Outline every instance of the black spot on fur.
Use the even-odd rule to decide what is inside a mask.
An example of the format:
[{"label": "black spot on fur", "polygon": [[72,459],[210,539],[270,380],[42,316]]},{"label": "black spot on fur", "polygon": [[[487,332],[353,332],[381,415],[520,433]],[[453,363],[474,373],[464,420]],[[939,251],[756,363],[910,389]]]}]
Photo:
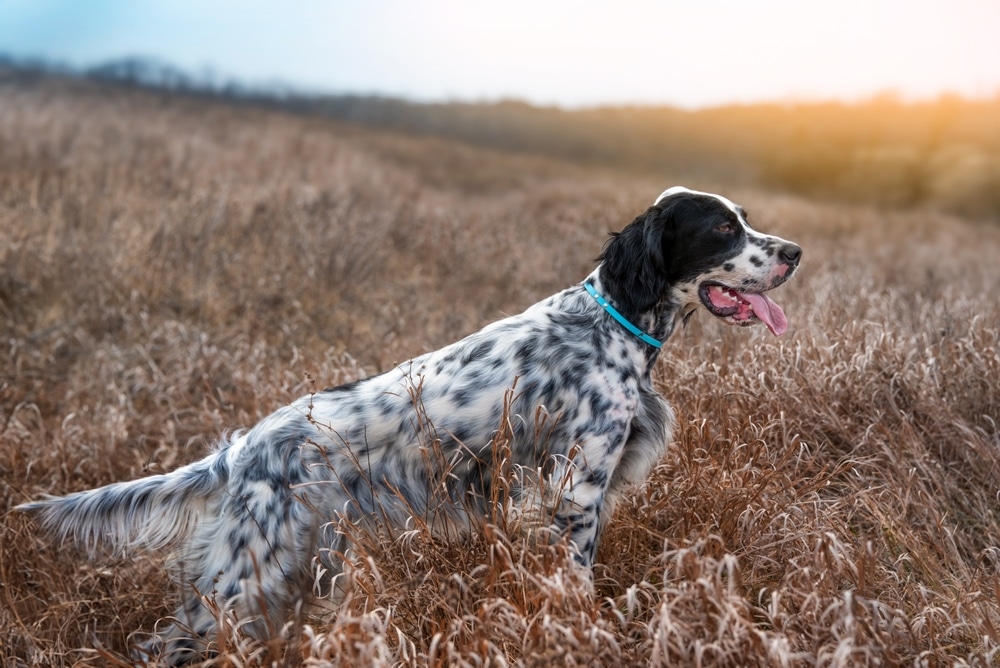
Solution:
[{"label": "black spot on fur", "polygon": [[493,350],[497,343],[496,339],[486,339],[472,348],[463,356],[462,360],[463,364],[467,364],[486,358]]},{"label": "black spot on fur", "polygon": [[514,358],[523,365],[527,364],[531,366],[538,351],[538,344],[536,340],[532,339],[528,339],[520,343],[514,352]]},{"label": "black spot on fur", "polygon": [[608,475],[606,470],[602,468],[591,468],[585,480],[588,483],[596,486],[602,488],[605,486],[608,480]]},{"label": "black spot on fur", "polygon": [[247,537],[244,530],[241,527],[230,532],[228,539],[233,561],[236,561],[246,548],[247,544]]},{"label": "black spot on fur", "polygon": [[352,394],[358,387],[358,386],[383,374],[378,374],[378,375],[363,379],[360,379],[337,386],[325,388],[322,392],[323,394],[332,393],[337,393]]},{"label": "black spot on fur", "polygon": [[478,397],[478,393],[474,387],[465,386],[453,391],[448,395],[457,408],[463,408],[467,406]]}]

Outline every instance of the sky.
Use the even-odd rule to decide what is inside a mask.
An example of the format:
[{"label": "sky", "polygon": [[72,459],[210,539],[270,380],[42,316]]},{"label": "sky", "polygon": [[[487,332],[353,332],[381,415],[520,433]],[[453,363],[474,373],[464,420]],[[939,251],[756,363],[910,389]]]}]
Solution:
[{"label": "sky", "polygon": [[666,104],[688,108],[768,101],[859,100],[890,92],[904,99],[926,99],[948,92],[974,98],[1000,95],[1000,0],[614,0],[607,2],[552,0],[271,0],[0,0],[0,54],[43,58],[76,66],[88,66],[126,56],[150,56],[198,74],[208,73],[252,84],[282,82],[313,92],[377,94],[427,101],[486,101],[509,99],[573,108],[614,104]]}]

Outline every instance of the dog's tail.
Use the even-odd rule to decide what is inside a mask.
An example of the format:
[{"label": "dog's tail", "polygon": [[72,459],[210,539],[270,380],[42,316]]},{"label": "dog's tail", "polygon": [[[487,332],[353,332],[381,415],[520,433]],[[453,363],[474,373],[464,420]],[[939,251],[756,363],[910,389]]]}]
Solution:
[{"label": "dog's tail", "polygon": [[50,497],[20,505],[15,509],[36,516],[42,528],[63,541],[71,538],[92,553],[99,547],[121,554],[133,547],[154,549],[178,543],[188,534],[199,512],[204,510],[224,492],[229,474],[224,450],[164,475],[156,475],[128,482],[121,482],[63,497]]}]

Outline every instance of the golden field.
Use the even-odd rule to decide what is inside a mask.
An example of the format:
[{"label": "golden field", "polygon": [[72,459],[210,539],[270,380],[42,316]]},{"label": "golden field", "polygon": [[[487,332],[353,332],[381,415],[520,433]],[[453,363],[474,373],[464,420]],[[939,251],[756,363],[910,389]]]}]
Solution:
[{"label": "golden field", "polygon": [[0,660],[7,665],[106,665],[126,661],[131,631],[151,631],[176,603],[158,554],[89,561],[74,546],[50,544],[12,506],[45,493],[60,494],[162,471],[201,457],[222,432],[246,426],[297,396],[375,372],[470,333],[501,314],[516,312],[587,275],[609,231],[621,229],[673,183],[722,191],[748,208],[755,226],[799,242],[806,253],[797,278],[774,294],[791,321],[786,336],[726,328],[702,311],[664,347],[655,382],[679,415],[675,441],[649,481],[623,501],[602,543],[592,589],[560,548],[529,547],[502,515],[468,538],[438,539],[419,528],[404,535],[358,535],[345,600],[329,614],[310,616],[267,644],[224,633],[211,665],[405,666],[686,665],[719,666],[994,665],[1000,655],[1000,227],[922,210],[899,211],[833,204],[685,178],[685,172],[637,175],[208,101],[52,80],[0,85],[0,316],[5,351],[0,360]]}]

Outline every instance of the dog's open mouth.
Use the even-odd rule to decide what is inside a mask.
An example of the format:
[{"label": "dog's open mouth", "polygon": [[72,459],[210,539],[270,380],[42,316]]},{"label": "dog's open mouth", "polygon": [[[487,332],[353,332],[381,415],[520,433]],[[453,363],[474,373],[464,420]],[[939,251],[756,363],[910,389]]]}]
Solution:
[{"label": "dog's open mouth", "polygon": [[749,325],[758,321],[763,322],[775,336],[779,336],[787,330],[787,319],[780,306],[763,293],[743,292],[715,283],[703,283],[699,289],[699,296],[705,307],[714,315],[734,324]]}]

